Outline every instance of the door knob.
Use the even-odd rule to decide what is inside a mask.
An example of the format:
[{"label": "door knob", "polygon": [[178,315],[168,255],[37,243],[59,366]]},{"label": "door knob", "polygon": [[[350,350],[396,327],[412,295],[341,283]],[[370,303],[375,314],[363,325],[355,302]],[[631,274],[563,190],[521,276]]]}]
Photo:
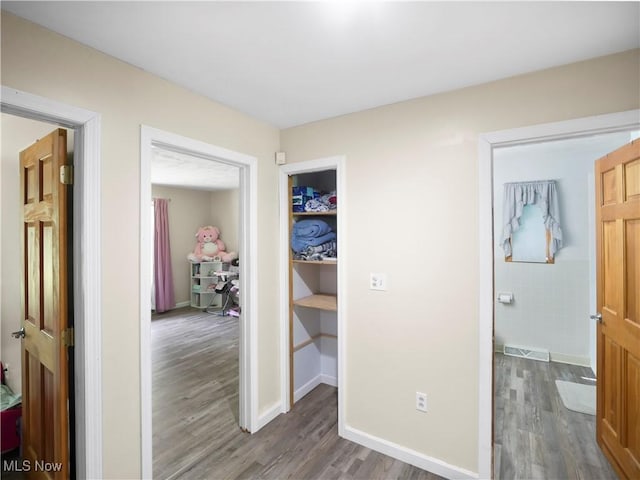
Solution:
[{"label": "door knob", "polygon": [[600,313],[596,313],[598,314],[592,315],[590,317],[592,320],[596,320],[598,323],[602,323],[602,315]]},{"label": "door knob", "polygon": [[24,327],[23,326],[20,330],[16,331],[11,334],[14,338],[18,339],[19,338],[24,338],[26,334],[25,331]]}]

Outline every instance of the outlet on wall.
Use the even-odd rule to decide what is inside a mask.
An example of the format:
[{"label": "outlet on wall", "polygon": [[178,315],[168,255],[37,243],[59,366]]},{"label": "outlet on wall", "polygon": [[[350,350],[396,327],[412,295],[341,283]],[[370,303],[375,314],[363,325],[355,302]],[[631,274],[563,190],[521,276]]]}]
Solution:
[{"label": "outlet on wall", "polygon": [[416,392],[416,409],[423,412],[427,412],[427,395],[424,393],[420,392]]}]

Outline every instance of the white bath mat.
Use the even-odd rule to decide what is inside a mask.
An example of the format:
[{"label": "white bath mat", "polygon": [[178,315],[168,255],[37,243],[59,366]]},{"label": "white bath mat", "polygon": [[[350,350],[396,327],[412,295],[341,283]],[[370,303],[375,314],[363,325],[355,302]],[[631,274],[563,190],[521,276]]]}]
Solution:
[{"label": "white bath mat", "polygon": [[596,415],[596,385],[588,385],[559,380],[555,381],[559,393],[565,407],[571,410],[591,415]]}]

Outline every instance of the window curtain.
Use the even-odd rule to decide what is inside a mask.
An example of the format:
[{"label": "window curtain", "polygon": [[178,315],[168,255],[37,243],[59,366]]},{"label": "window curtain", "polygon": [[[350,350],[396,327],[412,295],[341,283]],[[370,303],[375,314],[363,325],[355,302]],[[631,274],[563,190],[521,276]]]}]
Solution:
[{"label": "window curtain", "polygon": [[174,293],[169,234],[168,207],[168,199],[154,199],[154,274],[155,306],[156,312],[160,313],[166,311],[175,307],[175,298]]},{"label": "window curtain", "polygon": [[503,233],[501,241],[505,256],[509,257],[512,253],[510,240],[513,234],[520,226],[519,221],[525,205],[536,204],[541,210],[545,227],[551,234],[549,249],[550,254],[553,259],[555,254],[563,245],[560,223],[557,191],[555,180],[544,181],[504,183],[503,218]]}]

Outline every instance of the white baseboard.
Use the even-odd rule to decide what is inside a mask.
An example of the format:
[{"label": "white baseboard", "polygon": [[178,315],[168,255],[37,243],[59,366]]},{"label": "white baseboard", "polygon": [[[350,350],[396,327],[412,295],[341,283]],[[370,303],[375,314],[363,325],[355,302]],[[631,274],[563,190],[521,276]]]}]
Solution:
[{"label": "white baseboard", "polygon": [[315,388],[321,383],[321,375],[317,375],[317,376],[313,378],[308,382],[294,392],[294,403],[298,401],[307,394]]},{"label": "white baseboard", "polygon": [[319,374],[304,385],[294,392],[294,403],[297,402],[307,394],[315,388],[322,383],[327,384],[331,386],[337,387],[338,385],[336,377],[323,374]]},{"label": "white baseboard", "polygon": [[190,306],[190,301],[189,300],[185,301],[176,303],[176,307],[174,308],[180,308],[188,306]]},{"label": "white baseboard", "polygon": [[255,429],[250,433],[255,433],[265,426],[273,420],[282,413],[282,404],[278,401],[270,407],[263,413],[259,415]]},{"label": "white baseboard", "polygon": [[[592,366],[589,357],[580,356],[561,353],[555,352],[549,352],[550,361],[575,365],[588,367]],[[494,351],[498,353],[503,353],[504,345],[494,344]]]},{"label": "white baseboard", "polygon": [[338,384],[337,377],[324,374],[320,374],[320,383],[323,383],[334,387],[338,387]]},{"label": "white baseboard", "polygon": [[581,356],[550,352],[550,357],[551,361],[556,362],[569,364],[587,367],[590,367],[591,363],[589,357],[585,357]]},{"label": "white baseboard", "polygon": [[462,468],[454,466],[435,458],[427,456],[421,453],[383,439],[379,438],[358,430],[347,425],[344,432],[344,438],[359,444],[383,454],[387,455],[427,471],[450,479],[475,479],[479,478],[478,474]]}]

